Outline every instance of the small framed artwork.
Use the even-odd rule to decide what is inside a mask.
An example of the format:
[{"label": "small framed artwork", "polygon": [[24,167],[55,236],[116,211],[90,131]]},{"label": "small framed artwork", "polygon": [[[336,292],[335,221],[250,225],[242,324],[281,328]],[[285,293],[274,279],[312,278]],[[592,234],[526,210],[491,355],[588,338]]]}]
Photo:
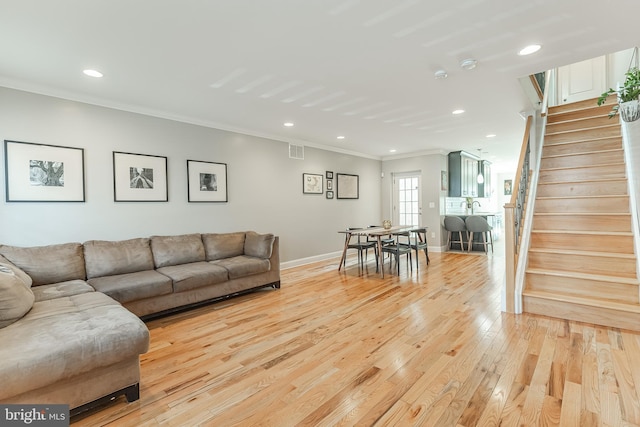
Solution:
[{"label": "small framed artwork", "polygon": [[327,180],[326,188],[328,191],[333,190],[333,181],[328,179]]},{"label": "small framed artwork", "polygon": [[511,195],[512,193],[512,180],[504,180],[504,195]]},{"label": "small framed artwork", "polygon": [[315,174],[303,173],[303,194],[323,194],[323,176],[319,174]]},{"label": "small framed artwork", "polygon": [[168,202],[167,157],[151,155],[117,152],[113,151],[113,158],[114,180],[114,201],[119,202],[133,201],[142,202]]},{"label": "small framed artwork", "polygon": [[326,194],[326,198],[329,199],[333,199],[334,197],[334,192],[332,191],[327,191]]},{"label": "small framed artwork", "polygon": [[84,173],[84,150],[80,148],[69,147],[5,140],[5,168],[6,202],[85,202]]},{"label": "small framed artwork", "polygon": [[359,175],[345,174],[337,173],[337,199],[359,199]]},{"label": "small framed artwork", "polygon": [[227,164],[223,163],[187,160],[188,196],[188,202],[228,202],[227,183]]},{"label": "small framed artwork", "polygon": [[448,172],[446,171],[441,171],[441,191],[448,191]]},{"label": "small framed artwork", "polygon": [[329,181],[329,179],[333,179],[333,172],[331,171],[326,171],[326,177]]}]

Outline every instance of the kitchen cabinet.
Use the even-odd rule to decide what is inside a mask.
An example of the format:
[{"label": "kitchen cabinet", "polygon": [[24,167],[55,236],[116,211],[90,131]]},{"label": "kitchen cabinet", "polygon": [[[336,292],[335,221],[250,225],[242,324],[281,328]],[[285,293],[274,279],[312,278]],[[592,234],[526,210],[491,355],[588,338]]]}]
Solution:
[{"label": "kitchen cabinet", "polygon": [[480,160],[478,163],[478,173],[481,173],[485,181],[481,184],[478,184],[478,193],[477,197],[487,198],[491,197],[492,186],[491,173],[491,162],[484,160]]},{"label": "kitchen cabinet", "polygon": [[478,188],[477,179],[479,164],[479,158],[463,151],[450,152],[448,156],[449,178],[449,197],[478,197]]}]

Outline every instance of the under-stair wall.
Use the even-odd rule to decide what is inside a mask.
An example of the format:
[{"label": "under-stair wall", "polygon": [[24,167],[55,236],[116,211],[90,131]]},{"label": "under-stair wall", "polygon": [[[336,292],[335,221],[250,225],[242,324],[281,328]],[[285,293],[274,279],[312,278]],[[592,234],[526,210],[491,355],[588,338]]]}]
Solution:
[{"label": "under-stair wall", "polygon": [[597,106],[596,99],[549,108],[540,165],[523,294],[523,311],[561,318],[635,330],[640,330],[640,311],[639,286],[625,160],[619,119],[607,117],[612,105]]}]

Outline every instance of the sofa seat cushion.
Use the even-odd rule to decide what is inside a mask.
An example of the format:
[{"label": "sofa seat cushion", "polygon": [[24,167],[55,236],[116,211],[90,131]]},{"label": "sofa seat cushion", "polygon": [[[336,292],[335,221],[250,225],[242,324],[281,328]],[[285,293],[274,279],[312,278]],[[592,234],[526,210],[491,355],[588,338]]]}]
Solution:
[{"label": "sofa seat cushion", "polygon": [[210,261],[242,255],[244,254],[245,236],[245,232],[235,232],[231,233],[207,233],[202,235],[202,240],[205,248],[206,256],[206,260]]},{"label": "sofa seat cushion", "polygon": [[82,294],[43,301],[35,303],[31,311],[20,320],[0,330],[0,385],[0,400],[55,383],[80,374],[138,356],[149,349],[149,331],[142,321],[115,301],[102,293],[89,292]]},{"label": "sofa seat cushion", "polygon": [[201,236],[200,234],[184,234],[186,235],[168,236],[151,236],[151,246],[154,262],[156,268],[190,263],[202,261],[205,261],[205,251]]},{"label": "sofa seat cushion", "polygon": [[172,293],[172,283],[170,278],[153,270],[147,271],[88,279],[88,283],[97,291],[102,292],[120,302],[124,303],[136,300],[168,294]]},{"label": "sofa seat cushion", "polygon": [[53,284],[37,286],[32,288],[36,302],[41,301],[58,298],[81,294],[81,293],[94,292],[94,288],[82,280],[73,280]]},{"label": "sofa seat cushion", "polygon": [[227,270],[223,267],[211,264],[203,261],[204,262],[198,262],[159,268],[157,271],[171,278],[173,282],[173,288],[174,292],[180,292],[202,287],[221,282],[227,281],[229,277]]},{"label": "sofa seat cushion", "polygon": [[25,315],[33,306],[35,298],[30,286],[21,279],[8,264],[0,263],[0,328],[3,328],[17,321]]},{"label": "sofa seat cushion", "polygon": [[86,266],[87,278],[91,278],[112,275],[124,274],[154,269],[154,263],[150,245],[148,238],[137,238],[128,240],[116,241],[98,241],[96,240],[85,242],[83,246]]},{"label": "sofa seat cushion", "polygon": [[270,270],[270,263],[269,259],[258,258],[244,255],[234,257],[215,261],[211,261],[211,264],[217,265],[225,268],[229,273],[229,278],[234,279],[266,272]]},{"label": "sofa seat cushion", "polygon": [[86,275],[85,270],[85,265],[82,246],[80,243],[68,243],[64,244],[34,247],[0,246],[0,254],[29,275],[33,281],[33,286],[55,283],[77,279],[84,280]]}]

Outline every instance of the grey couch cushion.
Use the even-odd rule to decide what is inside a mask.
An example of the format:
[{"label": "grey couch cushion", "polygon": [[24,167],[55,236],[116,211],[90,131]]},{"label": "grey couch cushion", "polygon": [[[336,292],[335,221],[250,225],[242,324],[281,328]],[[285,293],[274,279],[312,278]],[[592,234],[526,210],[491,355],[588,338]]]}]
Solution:
[{"label": "grey couch cushion", "polygon": [[185,234],[187,235],[167,236],[151,236],[151,245],[155,266],[157,268],[174,265],[203,261],[205,260],[205,252],[203,242],[200,234]]},{"label": "grey couch cushion", "polygon": [[223,267],[210,264],[206,262],[191,263],[172,266],[162,267],[157,271],[171,278],[173,282],[173,288],[174,292],[179,292],[206,286],[217,283],[227,281],[229,277],[227,270]]},{"label": "grey couch cushion", "polygon": [[275,236],[272,234],[260,234],[249,230],[246,234],[244,249],[244,254],[250,256],[267,259],[271,257]]},{"label": "grey couch cushion", "polygon": [[270,263],[269,259],[258,258],[243,255],[235,257],[212,261],[211,263],[225,268],[229,273],[229,278],[234,279],[266,272],[270,270]]},{"label": "grey couch cushion", "polygon": [[32,290],[34,294],[36,302],[75,295],[82,294],[80,293],[95,292],[94,288],[89,285],[83,280],[73,280],[71,281],[61,282],[53,284],[44,285],[33,287]]},{"label": "grey couch cushion", "polygon": [[28,275],[22,270],[17,267],[11,263],[4,257],[0,254],[0,263],[4,264],[7,268],[11,269],[26,285],[30,287],[31,286],[33,282],[30,276]]},{"label": "grey couch cushion", "polygon": [[244,254],[245,236],[245,232],[235,232],[233,233],[219,233],[221,234],[211,233],[203,234],[202,237],[206,253],[206,260],[210,261],[237,256]]},{"label": "grey couch cushion", "polygon": [[60,282],[79,279],[84,280],[86,275],[84,259],[82,247],[81,243],[68,243],[63,244],[35,247],[17,247],[4,245],[0,247],[0,254],[28,274],[33,279],[33,286]]},{"label": "grey couch cushion", "polygon": [[82,294],[50,300],[35,303],[31,311],[20,320],[0,330],[0,385],[0,401],[4,401],[9,397],[52,384],[101,367],[106,367],[146,352],[149,344],[149,333],[144,323],[114,300],[98,292],[91,292]]},{"label": "grey couch cushion", "polygon": [[30,287],[19,277],[15,273],[9,265],[4,263],[0,263],[0,328],[3,328],[15,322],[21,318],[32,308],[34,301],[34,295]]},{"label": "grey couch cushion", "polygon": [[121,303],[162,295],[168,294],[172,292],[172,282],[170,278],[153,270],[147,271],[100,277],[89,279],[88,283],[99,292],[103,292]]},{"label": "grey couch cushion", "polygon": [[129,240],[115,241],[102,241],[92,240],[84,243],[84,254],[86,266],[87,277],[90,279],[96,277],[130,273],[154,269],[154,262],[148,238],[138,238]]}]

